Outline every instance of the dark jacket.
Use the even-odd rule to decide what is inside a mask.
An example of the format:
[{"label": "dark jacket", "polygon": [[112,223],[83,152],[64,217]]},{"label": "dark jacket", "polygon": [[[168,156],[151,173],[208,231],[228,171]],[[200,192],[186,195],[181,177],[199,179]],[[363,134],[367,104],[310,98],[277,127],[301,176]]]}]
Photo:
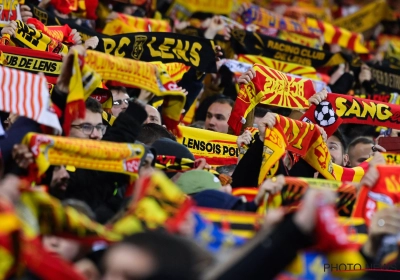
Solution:
[{"label": "dark jacket", "polygon": [[[276,227],[270,234],[266,235],[262,231],[260,238],[256,237],[248,243],[254,242],[252,248],[243,254],[234,262],[216,279],[220,280],[243,279],[250,279],[254,280],[259,279],[265,280],[272,279],[294,260],[299,250],[306,248],[312,245],[312,241],[311,237],[304,234],[293,221],[292,216],[287,216],[285,220]],[[247,246],[251,246],[249,243]]]},{"label": "dark jacket", "polygon": [[[123,174],[81,169],[76,169],[76,172],[70,172],[70,181],[65,194],[65,198],[75,198],[86,202],[92,209],[95,212],[98,222],[104,223],[108,220],[118,211],[125,201],[124,196],[124,191],[129,182],[129,176]],[[141,126],[147,117],[147,113],[143,107],[134,101],[130,103],[126,111],[121,113],[114,122],[113,125],[108,127],[106,132],[101,141],[107,141],[123,143],[134,143],[137,137],[140,132]],[[56,91],[52,95],[53,102],[59,107],[61,111],[64,111],[66,103],[66,95]]]}]

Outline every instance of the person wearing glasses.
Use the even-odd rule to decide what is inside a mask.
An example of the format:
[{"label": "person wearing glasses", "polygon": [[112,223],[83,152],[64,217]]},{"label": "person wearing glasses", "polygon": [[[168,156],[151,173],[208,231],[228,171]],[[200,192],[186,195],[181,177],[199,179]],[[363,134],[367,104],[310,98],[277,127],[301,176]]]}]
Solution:
[{"label": "person wearing glasses", "polygon": [[71,127],[70,133],[70,137],[76,138],[97,140],[101,140],[106,131],[106,127],[103,123],[102,114],[102,108],[100,103],[96,100],[92,98],[88,98],[85,103],[86,107],[85,119],[77,119],[72,122]]},{"label": "person wearing glasses", "polygon": [[109,87],[112,93],[113,99],[113,105],[111,109],[112,114],[116,117],[118,117],[120,113],[125,111],[128,107],[130,98],[125,87]]}]

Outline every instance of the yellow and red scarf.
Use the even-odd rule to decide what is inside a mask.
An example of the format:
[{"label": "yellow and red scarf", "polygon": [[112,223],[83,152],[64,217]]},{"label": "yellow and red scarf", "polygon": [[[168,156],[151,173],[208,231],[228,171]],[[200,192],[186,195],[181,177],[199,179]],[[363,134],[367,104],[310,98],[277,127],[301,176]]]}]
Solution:
[{"label": "yellow and red scarf", "polygon": [[163,115],[163,119],[168,129],[172,130],[176,129],[181,117],[181,112],[186,101],[186,96],[180,91],[176,90],[177,86],[165,70],[160,69],[154,64],[110,55],[95,51],[88,51],[85,60],[85,64],[89,66],[102,76],[103,80],[108,81],[113,81],[120,85],[124,85],[144,89],[153,93],[157,96],[164,97]]},{"label": "yellow and red scarf", "polygon": [[171,32],[171,28],[168,21],[164,20],[159,20],[147,18],[141,18],[123,14],[119,13],[117,18],[107,23],[102,32],[103,34],[108,35],[115,35],[127,33],[140,32]]},{"label": "yellow and red scarf", "polygon": [[256,76],[250,83],[241,86],[236,102],[228,123],[234,131],[236,135],[239,135],[243,123],[249,112],[259,103],[289,108],[296,108],[301,109],[309,107],[308,99],[315,93],[314,87],[311,80],[305,79],[295,78],[279,71],[274,70],[268,67],[256,63],[253,68],[256,72]]},{"label": "yellow and red scarf", "polygon": [[45,51],[60,54],[66,55],[68,52],[68,47],[60,42],[53,39],[38,30],[32,28],[20,20],[16,21],[18,27],[17,28],[15,36],[15,40],[25,46],[31,49]]},{"label": "yellow and red scarf", "polygon": [[400,166],[377,166],[379,173],[379,178],[375,185],[371,188],[364,186],[360,190],[356,204],[354,208],[353,217],[365,219],[367,225],[369,226],[372,215],[381,209],[400,205]]},{"label": "yellow and red scarf", "polygon": [[236,143],[237,136],[230,135],[202,129],[180,126],[179,129],[183,135],[177,138],[178,142],[186,146],[193,155],[197,158],[205,158],[209,165],[216,166],[236,164],[239,154],[239,150]]},{"label": "yellow and red scarf", "polygon": [[104,171],[121,173],[137,177],[141,159],[144,154],[144,147],[138,144],[120,143],[82,139],[78,139],[63,137],[54,137],[42,134],[29,133],[23,138],[23,143],[29,146],[35,158],[35,162],[37,169],[37,173],[32,175],[39,177],[44,174],[50,165],[70,165],[79,168]]}]

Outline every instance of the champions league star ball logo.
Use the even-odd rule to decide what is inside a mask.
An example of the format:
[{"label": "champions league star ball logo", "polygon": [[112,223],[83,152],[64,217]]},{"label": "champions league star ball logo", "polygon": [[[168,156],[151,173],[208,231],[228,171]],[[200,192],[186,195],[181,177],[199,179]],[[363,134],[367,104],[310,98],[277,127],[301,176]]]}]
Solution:
[{"label": "champions league star ball logo", "polygon": [[338,117],[337,116],[330,102],[326,101],[323,101],[317,105],[316,109],[314,113],[315,119],[319,124],[320,126],[324,127],[329,126],[335,123]]}]

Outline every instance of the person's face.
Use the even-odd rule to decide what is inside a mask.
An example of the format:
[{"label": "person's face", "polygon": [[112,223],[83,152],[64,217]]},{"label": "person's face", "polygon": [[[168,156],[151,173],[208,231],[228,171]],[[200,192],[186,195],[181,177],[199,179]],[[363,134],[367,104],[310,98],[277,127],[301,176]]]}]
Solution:
[{"label": "person's face", "polygon": [[144,123],[144,124],[153,123],[160,125],[162,124],[161,122],[161,118],[160,114],[158,110],[152,106],[148,105],[146,105],[145,108],[146,111],[148,116]]},{"label": "person's face", "polygon": [[50,184],[50,188],[59,189],[57,190],[65,191],[68,185],[68,184],[70,177],[70,176],[65,167],[66,166],[60,165],[62,166],[55,166],[53,172],[52,179]]},{"label": "person's face", "polygon": [[122,112],[126,111],[126,110],[128,107],[128,103],[129,95],[123,92],[116,90],[113,89],[112,91],[113,97],[113,105],[111,109],[112,115],[114,115],[116,118]]},{"label": "person's face", "polygon": [[205,124],[205,129],[223,133],[227,133],[229,128],[228,124],[228,120],[231,114],[232,108],[229,104],[227,104],[213,103],[209,108],[207,114]]},{"label": "person's face", "polygon": [[105,272],[103,280],[119,280],[142,279],[147,277],[153,272],[154,268],[154,262],[151,256],[143,250],[133,245],[119,244],[109,249],[106,254],[104,258],[104,268]]},{"label": "person's face", "polygon": [[338,165],[342,166],[346,166],[348,162],[347,155],[344,154],[343,146],[342,145],[339,139],[335,136],[330,136],[327,141],[327,145],[330,153],[331,154],[332,162]]},{"label": "person's face", "polygon": [[[103,132],[101,128],[103,126],[102,121],[102,116],[100,113],[96,113],[89,111],[91,110],[86,110],[85,117],[84,119],[78,119],[74,120],[71,126],[70,135],[70,137],[84,139],[86,139],[101,140],[103,136]],[[89,134],[85,133],[85,128],[84,130],[85,125],[90,125],[94,126],[94,127],[93,131]]]},{"label": "person's face", "polygon": [[139,175],[140,177],[145,176],[152,173],[154,170],[154,169],[151,164],[154,158],[154,155],[151,153],[149,153],[144,160],[139,170]]},{"label": "person's face", "polygon": [[357,166],[366,160],[371,156],[372,152],[372,144],[364,144],[360,143],[350,149],[348,153],[349,157],[350,166],[352,167],[356,167]]},{"label": "person's face", "polygon": [[80,244],[79,243],[75,241],[54,236],[44,236],[42,241],[43,245],[44,248],[49,252],[59,256],[61,258],[67,261],[73,262],[80,254],[82,248]]}]

